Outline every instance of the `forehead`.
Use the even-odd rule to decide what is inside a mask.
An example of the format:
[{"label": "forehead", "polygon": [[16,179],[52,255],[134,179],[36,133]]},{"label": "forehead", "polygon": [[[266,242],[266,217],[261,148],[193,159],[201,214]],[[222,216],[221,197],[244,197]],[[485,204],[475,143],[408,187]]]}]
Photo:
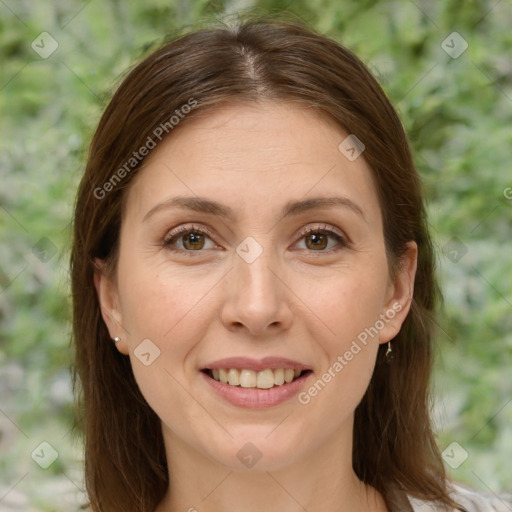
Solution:
[{"label": "forehead", "polygon": [[234,103],[197,113],[153,149],[129,187],[126,203],[126,215],[141,220],[153,206],[174,196],[195,196],[214,199],[228,207],[231,219],[239,221],[264,211],[282,212],[284,206],[294,200],[312,197],[341,195],[355,203],[364,203],[365,212],[375,221],[381,216],[370,170],[362,156],[351,162],[338,147],[349,135],[328,116],[303,105],[284,102],[278,103],[269,101],[252,105]]}]

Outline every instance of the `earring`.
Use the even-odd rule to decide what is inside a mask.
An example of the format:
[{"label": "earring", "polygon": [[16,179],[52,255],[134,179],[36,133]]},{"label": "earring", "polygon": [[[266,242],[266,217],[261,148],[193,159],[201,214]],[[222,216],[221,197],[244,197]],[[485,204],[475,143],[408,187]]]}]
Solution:
[{"label": "earring", "polygon": [[121,342],[121,338],[119,337],[116,337],[112,340],[117,344],[120,340]]},{"label": "earring", "polygon": [[393,360],[394,356],[392,353],[393,352],[392,350],[390,341],[388,341],[388,346],[387,350],[385,354],[386,361],[388,364]]}]

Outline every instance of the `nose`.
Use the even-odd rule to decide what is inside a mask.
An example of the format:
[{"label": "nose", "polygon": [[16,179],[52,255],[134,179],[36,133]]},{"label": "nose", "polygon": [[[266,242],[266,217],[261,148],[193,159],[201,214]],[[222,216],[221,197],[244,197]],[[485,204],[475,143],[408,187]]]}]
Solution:
[{"label": "nose", "polygon": [[234,268],[227,276],[224,284],[226,292],[221,317],[223,323],[228,330],[238,332],[244,330],[254,336],[262,336],[267,332],[272,335],[286,329],[291,325],[293,314],[290,308],[290,301],[292,293],[285,283],[283,272],[279,270],[279,265],[271,256],[271,250],[264,250],[254,261],[248,262],[237,254],[234,255]]}]

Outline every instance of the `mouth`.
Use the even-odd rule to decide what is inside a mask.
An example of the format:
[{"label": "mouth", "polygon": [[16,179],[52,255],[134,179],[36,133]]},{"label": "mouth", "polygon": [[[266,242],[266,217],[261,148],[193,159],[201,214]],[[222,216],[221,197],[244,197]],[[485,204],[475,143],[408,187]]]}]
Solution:
[{"label": "mouth", "polygon": [[276,368],[268,368],[258,371],[250,369],[226,368],[205,368],[200,370],[211,379],[236,388],[255,389],[266,390],[286,385],[299,380],[305,379],[312,371],[308,369]]}]

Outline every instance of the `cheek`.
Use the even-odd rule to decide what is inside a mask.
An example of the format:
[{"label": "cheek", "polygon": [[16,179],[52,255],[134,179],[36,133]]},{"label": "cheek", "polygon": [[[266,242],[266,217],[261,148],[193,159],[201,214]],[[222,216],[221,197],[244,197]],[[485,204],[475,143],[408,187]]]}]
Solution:
[{"label": "cheek", "polygon": [[204,305],[200,300],[212,286],[208,278],[192,280],[190,276],[179,273],[162,272],[134,266],[124,276],[122,310],[129,346],[131,364],[136,381],[142,394],[150,406],[160,418],[173,417],[173,411],[186,409],[190,397],[184,392],[182,387],[186,379],[184,364],[198,341],[202,339],[208,324],[204,317]]},{"label": "cheek", "polygon": [[348,420],[366,392],[374,370],[376,357],[379,346],[378,333],[374,327],[381,311],[382,301],[379,286],[373,279],[363,279],[357,280],[345,279],[334,285],[330,285],[322,301],[318,301],[313,309],[324,312],[320,317],[329,328],[324,336],[315,338],[323,351],[322,366],[309,385],[299,397],[299,402],[310,418],[322,417],[324,435],[335,435],[340,424]]},{"label": "cheek", "polygon": [[[182,392],[179,382],[184,382],[196,368],[190,364],[195,347],[205,336],[210,324],[212,289],[218,280],[218,276],[189,270],[151,269],[150,266],[134,265],[124,275],[123,287],[120,291],[123,298],[122,309],[129,347],[131,363],[137,383],[149,404],[158,412],[163,407],[180,407],[186,405],[178,403]],[[154,359],[148,367],[144,363]],[[150,352],[150,356],[140,356]]]},{"label": "cheek", "polygon": [[[309,296],[314,302],[311,306],[328,329],[323,329],[324,335],[319,337],[315,333],[315,338],[322,347],[324,354],[321,373],[316,377],[321,380],[316,387],[326,399],[323,403],[330,403],[339,408],[338,413],[355,407],[364,394],[372,375],[379,346],[379,316],[382,312],[386,284],[387,274],[376,267],[372,269],[367,267],[365,272],[355,272],[353,268],[344,275],[318,286],[314,292],[310,289]],[[311,390],[314,396],[316,390]]]},{"label": "cheek", "polygon": [[130,337],[152,336],[164,345],[173,338],[174,333],[191,324],[184,320],[191,315],[195,315],[202,310],[202,302],[213,285],[211,275],[194,276],[188,274],[186,270],[178,271],[133,267],[130,271],[125,273],[121,291],[122,301],[122,313],[126,328],[130,333]]},{"label": "cheek", "polygon": [[349,362],[344,357],[329,366],[323,374],[319,375],[299,397],[303,415],[316,423],[321,417],[322,425],[322,437],[336,436],[340,426],[349,422],[366,391],[370,382],[375,362],[375,353],[368,348],[361,348],[360,352],[354,355]]},{"label": "cheek", "polygon": [[320,284],[316,284],[313,290],[309,282],[308,303],[313,311],[318,312],[319,316],[330,329],[333,347],[340,349],[361,333],[375,324],[383,308],[386,293],[387,275],[374,268],[368,268],[361,269],[349,269],[340,274],[333,275],[331,279]]}]

